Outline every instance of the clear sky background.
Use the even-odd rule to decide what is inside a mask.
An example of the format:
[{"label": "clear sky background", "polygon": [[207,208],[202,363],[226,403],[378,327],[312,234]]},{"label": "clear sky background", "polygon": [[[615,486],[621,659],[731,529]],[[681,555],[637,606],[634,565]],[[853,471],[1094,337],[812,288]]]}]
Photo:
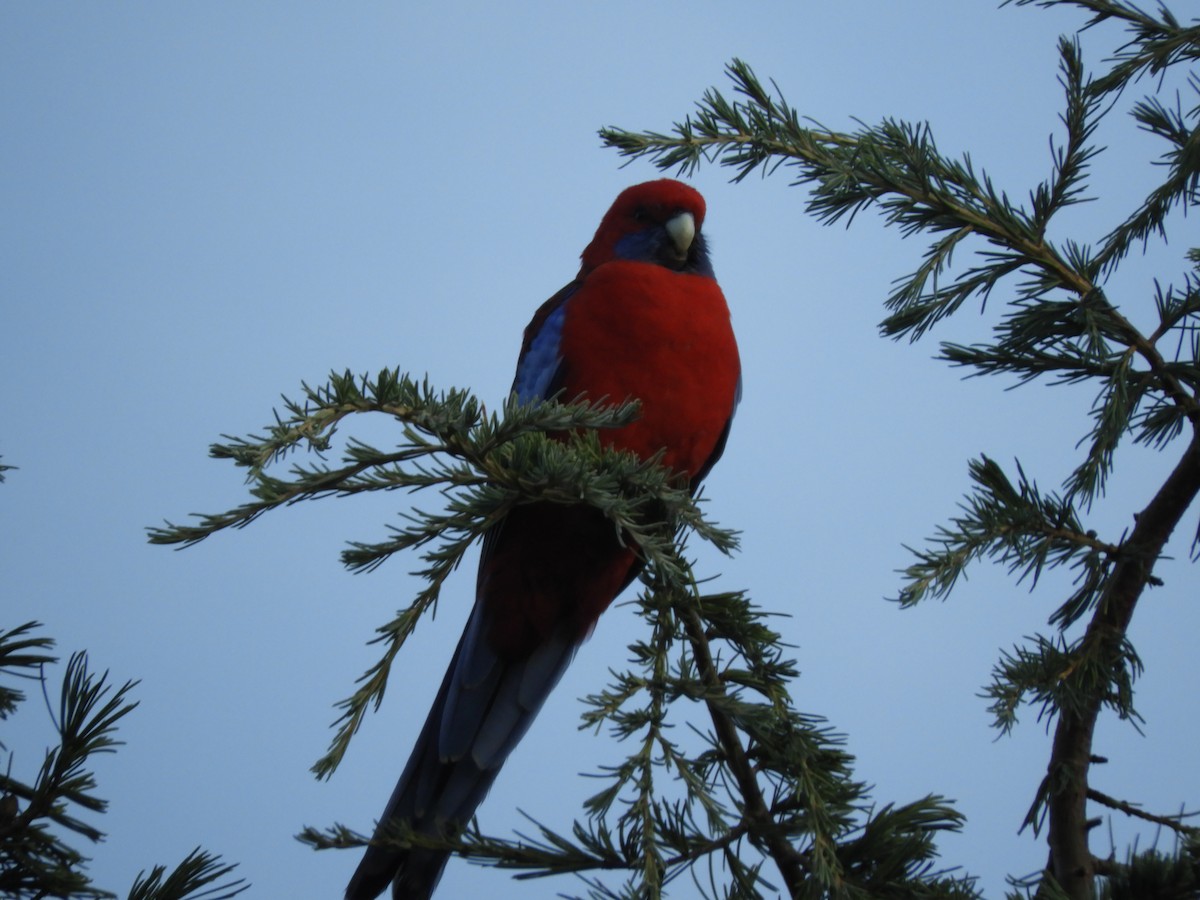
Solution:
[{"label": "clear sky background", "polygon": [[[140,868],[175,862],[198,844],[238,862],[256,897],[338,897],[358,853],[313,853],[292,838],[304,824],[370,828],[403,765],[470,605],[474,573],[464,569],[397,668],[383,710],[367,722],[332,782],[315,782],[307,769],[326,748],[333,707],[376,656],[364,643],[416,590],[408,559],[353,578],[337,562],[344,541],[376,539],[406,506],[402,495],[296,506],[180,553],[145,543],[144,526],[237,505],[245,495],[239,471],[205,456],[210,441],[259,430],[283,395],[334,370],[397,367],[499,404],[507,392],[523,327],[538,304],[571,278],[600,217],[620,188],[658,174],[600,147],[598,126],[668,130],[737,55],[780,84],[793,106],[836,129],[889,116],[930,122],[944,152],[966,152],[1016,199],[1050,171],[1048,136],[1059,133],[1056,37],[1083,24],[1082,14],[947,0],[737,4],[617,3],[3,3],[0,15],[0,455],[17,469],[0,488],[0,559],[5,623],[42,620],[64,656],[81,647],[117,681],[141,678],[120,752],[99,762],[100,793],[112,801],[92,870],[100,886],[124,893]],[[1042,842],[1016,833],[1044,770],[1051,741],[1030,709],[1014,735],[998,740],[979,696],[999,653],[1044,627],[1070,580],[1055,572],[1032,593],[985,564],[945,602],[903,612],[892,603],[908,553],[952,513],[968,485],[967,460],[983,452],[1056,488],[1076,461],[1090,392],[969,379],[933,360],[937,340],[971,341],[984,335],[1006,293],[982,314],[969,308],[916,346],[878,338],[883,298],[924,249],[863,213],[850,231],[816,225],[784,172],[732,186],[725,171],[707,167],[693,180],[710,204],[706,230],[743,350],[745,393],[725,458],[707,483],[713,518],[745,531],[737,558],[702,557],[699,571],[791,617],[778,621],[803,670],[794,701],[842,731],[879,804],[943,793],[969,818],[965,833],[941,839],[944,861],[978,875],[991,897],[1003,896],[1004,874],[1029,874],[1046,860]],[[1196,574],[1187,562],[1193,510],[1137,614],[1131,637],[1148,665],[1138,693],[1144,736],[1107,716],[1098,731],[1095,786],[1164,814],[1200,802]],[[639,627],[628,607],[607,613],[479,812],[485,831],[529,828],[515,808],[564,830],[596,783],[577,777],[623,755],[607,736],[578,732],[579,697],[602,686]],[[1098,240],[1154,183],[1148,161],[1162,149],[1119,114],[1102,130],[1095,191],[1104,198],[1065,217],[1058,235]],[[1088,518],[1104,538],[1116,539],[1159,482],[1174,456],[1123,449],[1108,496]],[[1195,225],[1184,221],[1175,245],[1132,263],[1109,291],[1134,323],[1152,328],[1151,276],[1175,278]],[[441,896],[550,897],[584,888],[570,879],[528,882],[452,860]],[[31,778],[51,734],[36,699],[4,730],[16,777]],[[1107,814],[1095,849],[1122,848],[1139,830]],[[1085,33],[1086,59],[1095,64],[1121,40],[1112,27]]]}]

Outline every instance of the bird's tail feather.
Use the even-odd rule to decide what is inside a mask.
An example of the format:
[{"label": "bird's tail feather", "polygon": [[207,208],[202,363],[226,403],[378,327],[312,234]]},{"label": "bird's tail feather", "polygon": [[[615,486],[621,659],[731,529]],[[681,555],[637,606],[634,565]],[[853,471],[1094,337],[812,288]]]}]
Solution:
[{"label": "bird's tail feather", "polygon": [[400,846],[385,841],[402,823],[422,835],[449,839],[461,833],[488,792],[506,758],[519,741],[574,655],[578,643],[565,632],[552,638],[527,659],[479,661],[488,651],[482,645],[481,610],[477,608],[466,628],[419,737],[376,830],[374,840],[379,842],[368,847],[346,890],[345,900],[373,900],[393,881],[393,897],[399,900],[429,900],[450,854],[446,851]]}]

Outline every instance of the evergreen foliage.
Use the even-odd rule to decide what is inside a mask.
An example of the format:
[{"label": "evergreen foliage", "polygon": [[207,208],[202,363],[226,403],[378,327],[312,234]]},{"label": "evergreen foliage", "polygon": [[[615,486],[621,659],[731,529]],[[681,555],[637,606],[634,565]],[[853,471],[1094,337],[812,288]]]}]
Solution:
[{"label": "evergreen foliage", "polygon": [[[1182,25],[1163,5],[1149,13],[1119,0],[1039,0],[1037,5],[1082,7],[1089,26],[1112,21],[1127,28],[1127,39],[1098,75],[1089,73],[1077,38],[1060,39],[1061,133],[1052,143],[1049,174],[1018,203],[967,156],[946,156],[928,125],[891,120],[841,133],[808,121],[739,59],[729,65],[733,99],[712,88],[670,133],[603,129],[602,140],[623,154],[687,173],[708,162],[732,168],[735,180],[785,167],[809,191],[808,210],[822,223],[848,222],[872,207],[903,234],[928,240],[920,260],[884,301],[883,335],[917,341],[970,302],[999,304],[999,319],[988,342],[941,345],[940,359],[971,374],[1092,386],[1095,398],[1075,466],[1058,491],[1041,488],[1018,463],[1010,470],[985,455],[968,464],[973,491],[905,568],[898,596],[902,607],[949,595],[969,566],[989,558],[1029,583],[1049,569],[1065,567],[1077,574],[1073,590],[1047,614],[1048,630],[1002,656],[986,691],[997,728],[1007,733],[1030,704],[1055,730],[1046,778],[1034,793],[1026,824],[1050,846],[1047,870],[1023,889],[1045,898],[1194,896],[1196,830],[1183,814],[1154,814],[1091,787],[1092,736],[1102,710],[1135,721],[1134,684],[1142,666],[1127,629],[1172,533],[1200,491],[1200,249],[1187,252],[1183,272],[1149,290],[1156,321],[1139,327],[1133,301],[1109,296],[1105,283],[1136,247],[1165,238],[1183,212],[1196,205],[1200,166],[1200,107],[1162,101],[1162,76],[1200,55],[1200,25]],[[630,647],[632,664],[588,698],[582,723],[611,732],[626,755],[602,774],[604,786],[569,827],[535,823],[535,836],[494,837],[471,829],[450,847],[467,857],[535,877],[572,872],[594,898],[659,898],[686,876],[690,891],[713,897],[975,897],[970,877],[936,866],[935,837],[964,823],[940,796],[876,807],[835,730],[792,706],[788,691],[797,671],[765,613],[739,592],[704,593],[687,557],[687,540],[704,540],[729,553],[737,535],[708,521],[700,504],[654,463],[602,449],[594,432],[637,416],[636,403],[608,409],[580,403],[511,404],[491,415],[465,391],[440,392],[394,369],[372,377],[338,373],[286,406],[264,433],[213,445],[211,453],[246,470],[252,499],[234,509],[152,529],[154,543],[189,544],[302,500],[383,490],[436,491],[437,510],[414,509],[380,541],[352,543],[342,556],[349,569],[370,570],[402,550],[420,552],[426,586],[378,632],[383,655],[342,703],[333,744],[314,768],[320,777],[332,773],[369,709],[381,701],[393,660],[470,545],[517,505],[541,501],[591,504],[638,546],[647,561],[639,603],[646,630]],[[1087,199],[1097,127],[1144,73],[1158,79],[1130,111],[1136,125],[1162,141],[1159,184],[1095,244],[1050,237],[1059,213]],[[1103,538],[1087,524],[1124,441],[1172,454],[1174,468],[1121,534]],[[1089,844],[1088,802],[1154,822],[1177,836],[1178,853],[1135,852],[1123,863],[1096,857]],[[335,466],[323,461],[338,428],[362,413],[393,418],[399,443],[387,451],[348,439]],[[361,846],[367,838],[342,825],[301,834],[316,848]],[[318,457],[275,474],[294,450]],[[430,838],[397,832],[394,841],[431,844]],[[1188,80],[1194,104],[1200,81]]]},{"label": "evergreen foliage", "polygon": [[[59,738],[58,745],[47,750],[34,782],[27,784],[11,776],[13,758],[0,778],[0,896],[7,898],[114,898],[118,895],[94,886],[86,870],[88,858],[68,842],[73,834],[96,844],[105,834],[80,815],[104,813],[108,803],[96,794],[97,783],[87,764],[94,755],[113,752],[120,743],[114,736],[118,722],[138,705],[127,698],[136,682],[126,682],[114,690],[106,672],[98,676],[89,671],[85,652],[71,655],[62,680],[57,710],[52,715]],[[249,885],[227,878],[235,866],[221,863],[220,858],[197,848],[169,873],[162,865],[138,876],[128,895],[131,900],[226,900],[242,892]],[[50,653],[54,640],[36,633],[40,623],[30,622],[0,633],[0,718],[7,722],[27,697],[10,679],[27,679],[46,691],[45,667],[58,662]]]},{"label": "evergreen foliage", "polygon": [[[1042,896],[1094,897],[1096,876],[1104,876],[1113,892],[1132,868],[1096,858],[1088,845],[1088,800],[1127,813],[1138,808],[1089,788],[1093,732],[1102,709],[1134,719],[1133,686],[1142,664],[1126,632],[1144,590],[1160,583],[1153,569],[1200,487],[1200,250],[1188,250],[1178,279],[1149,288],[1157,320],[1139,328],[1130,312],[1146,297],[1111,298],[1104,285],[1134,249],[1165,238],[1200,198],[1200,79],[1188,70],[1189,107],[1162,100],[1165,74],[1200,57],[1200,24],[1183,24],[1162,4],[1153,13],[1117,0],[1035,0],[1038,6],[1076,5],[1091,14],[1084,28],[1115,21],[1126,28],[1127,38],[1097,76],[1086,71],[1078,38],[1063,37],[1059,44],[1063,134],[1052,145],[1050,175],[1018,203],[965,155],[955,159],[940,152],[929,125],[887,120],[846,134],[814,124],[787,103],[777,85],[766,86],[738,59],[728,67],[735,99],[712,89],[670,134],[603,129],[602,139],[623,154],[689,173],[708,161],[733,168],[736,180],[785,167],[809,190],[808,211],[823,223],[846,221],[870,207],[904,234],[929,238],[920,263],[886,298],[882,334],[917,341],[968,302],[1005,297],[992,340],[970,345],[942,343],[940,358],[973,374],[1094,386],[1090,432],[1081,439],[1082,455],[1058,493],[1041,490],[1017,463],[1015,475],[985,456],[969,464],[974,490],[905,571],[898,598],[903,606],[947,596],[970,564],[989,557],[1032,582],[1047,568],[1066,566],[1076,573],[1075,589],[1047,618],[1055,633],[1035,636],[1000,659],[987,692],[998,728],[1010,730],[1025,703],[1056,725],[1051,760],[1025,821],[1037,833],[1046,830],[1050,864],[1037,886]],[[1050,238],[1051,219],[1087,198],[1089,167],[1099,152],[1095,129],[1143,74],[1155,77],[1150,93],[1129,110],[1137,126],[1162,141],[1159,184],[1095,244]],[[1173,454],[1176,466],[1122,534],[1105,540],[1086,526],[1087,513],[1102,494],[1123,440]],[[1193,842],[1198,832],[1180,814],[1149,817]]]},{"label": "evergreen foliage", "polygon": [[[607,730],[629,749],[627,757],[600,775],[606,783],[566,833],[536,822],[537,837],[489,837],[473,829],[449,847],[479,862],[523,870],[522,877],[568,873],[583,877],[590,897],[659,897],[684,873],[705,896],[754,897],[781,889],[796,897],[974,897],[970,883],[935,869],[935,835],[961,825],[961,817],[938,796],[876,809],[853,772],[839,734],[790,705],[789,684],[797,672],[766,615],[740,593],[703,594],[686,556],[686,538],[705,540],[727,553],[737,546],[736,535],[704,518],[702,504],[655,462],[600,447],[595,430],[624,424],[637,414],[636,402],[615,407],[552,401],[508,406],[492,415],[464,390],[440,392],[393,369],[372,378],[336,372],[320,388],[304,387],[303,401],[288,401],[263,433],[212,446],[210,453],[246,469],[253,500],[232,510],[150,530],[153,543],[193,544],[227,527],[241,527],[270,510],[306,499],[396,488],[439,491],[442,510],[412,509],[384,541],[351,543],[342,560],[351,570],[373,569],[397,551],[420,549],[426,586],[394,619],[378,629],[383,655],[344,702],[331,749],[313,768],[322,778],[333,771],[368,710],[381,701],[392,662],[422,616],[437,604],[443,584],[469,546],[517,505],[534,502],[587,503],[603,511],[647,560],[639,604],[647,634],[629,647],[635,665],[588,699],[583,727]],[[352,415],[370,412],[395,418],[401,443],[386,452],[349,438],[339,465],[294,462],[283,477],[266,471],[299,448],[320,454],[332,450],[334,432]],[[343,826],[304,830],[302,839],[318,848],[363,846],[367,838]],[[436,846],[431,838],[400,832],[394,840]],[[692,722],[696,708],[703,710],[703,726]]]}]

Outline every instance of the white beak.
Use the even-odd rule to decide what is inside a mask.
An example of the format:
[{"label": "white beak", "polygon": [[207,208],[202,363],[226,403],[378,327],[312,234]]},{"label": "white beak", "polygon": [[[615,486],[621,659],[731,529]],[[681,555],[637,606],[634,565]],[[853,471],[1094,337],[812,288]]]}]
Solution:
[{"label": "white beak", "polygon": [[696,230],[694,216],[689,212],[683,212],[668,220],[664,226],[680,256],[686,256],[695,237]]}]

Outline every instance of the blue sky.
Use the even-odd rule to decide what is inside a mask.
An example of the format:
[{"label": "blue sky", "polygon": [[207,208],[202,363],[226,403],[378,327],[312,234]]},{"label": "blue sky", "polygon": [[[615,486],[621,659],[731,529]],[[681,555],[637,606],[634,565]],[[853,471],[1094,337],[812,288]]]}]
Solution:
[{"label": "blue sky", "polygon": [[[668,130],[737,55],[782,87],[791,105],[834,129],[886,116],[930,122],[945,153],[966,151],[1016,198],[1049,172],[1048,136],[1059,133],[1056,36],[1083,23],[1080,14],[968,2],[848,0],[835,4],[557,4],[7,3],[0,7],[0,360],[3,462],[19,467],[0,488],[0,553],[8,624],[40,619],[64,656],[81,647],[116,680],[141,678],[120,752],[97,765],[102,794],[113,802],[92,870],[101,887],[124,892],[139,869],[178,860],[199,843],[237,863],[260,897],[338,897],[357,854],[311,853],[291,837],[305,824],[370,828],[403,765],[468,610],[474,575],[464,570],[397,669],[382,712],[368,721],[332,782],[316,783],[307,769],[325,749],[336,702],[374,658],[364,643],[415,591],[408,560],[353,578],[336,561],[345,540],[376,538],[405,506],[399,495],[297,506],[181,553],[145,544],[144,526],[238,504],[244,491],[238,471],[205,455],[212,440],[261,428],[280,398],[334,370],[397,367],[498,404],[508,388],[522,329],[536,306],[570,278],[599,218],[620,188],[658,173],[599,147],[598,126]],[[1043,627],[1069,580],[1054,572],[1033,593],[983,565],[944,603],[902,612],[890,604],[907,552],[953,512],[967,485],[967,460],[984,452],[1054,488],[1071,469],[1090,394],[970,379],[933,360],[936,343],[896,344],[877,337],[883,297],[923,250],[864,213],[850,231],[816,225],[784,173],[734,186],[714,167],[693,179],[710,204],[706,230],[743,350],[745,393],[725,459],[707,482],[712,516],[745,532],[737,558],[702,557],[700,571],[791,617],[779,622],[800,663],[795,703],[842,730],[880,804],[943,793],[969,817],[965,834],[943,839],[944,860],[978,875],[991,896],[1002,896],[1003,876],[1038,869],[1045,846],[1017,830],[1046,764],[1050,740],[1030,710],[1013,736],[997,740],[979,694],[1000,651]],[[1198,697],[1196,571],[1186,563],[1193,510],[1136,617],[1132,637],[1148,666],[1139,684],[1143,732],[1107,719],[1098,732],[1096,787],[1164,813],[1200,799],[1194,756],[1200,722],[1179,700]],[[604,618],[479,812],[482,827],[497,834],[528,826],[515,809],[564,828],[595,784],[577,776],[620,758],[610,739],[578,732],[579,697],[600,687],[637,632],[632,610],[616,608]],[[1154,143],[1116,115],[1102,133],[1094,202],[1065,218],[1060,234],[1095,241],[1152,184]],[[1127,448],[1091,524],[1115,539],[1164,475],[1170,458]],[[442,896],[545,897],[583,889],[569,880],[515,884],[507,875],[451,861]],[[1178,272],[1184,241],[1131,263],[1109,292],[1140,326],[1152,323],[1151,277]],[[31,778],[50,734],[34,701],[5,730],[15,776]],[[996,311],[946,322],[932,338],[967,342],[983,335]],[[1084,35],[1090,63],[1112,50],[1117,34],[1102,28]],[[1111,820],[1119,853],[1136,829]],[[1108,851],[1108,818],[1095,849]]]}]

